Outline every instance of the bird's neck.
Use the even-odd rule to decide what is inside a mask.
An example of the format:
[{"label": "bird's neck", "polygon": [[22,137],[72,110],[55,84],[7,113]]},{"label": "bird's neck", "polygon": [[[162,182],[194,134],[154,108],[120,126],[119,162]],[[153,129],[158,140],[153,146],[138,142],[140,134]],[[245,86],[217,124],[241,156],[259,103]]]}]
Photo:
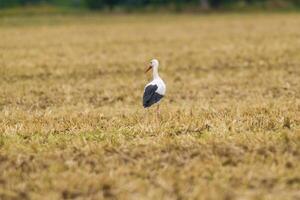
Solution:
[{"label": "bird's neck", "polygon": [[155,79],[159,78],[158,70],[159,69],[155,67],[154,69],[153,67],[153,79]]}]

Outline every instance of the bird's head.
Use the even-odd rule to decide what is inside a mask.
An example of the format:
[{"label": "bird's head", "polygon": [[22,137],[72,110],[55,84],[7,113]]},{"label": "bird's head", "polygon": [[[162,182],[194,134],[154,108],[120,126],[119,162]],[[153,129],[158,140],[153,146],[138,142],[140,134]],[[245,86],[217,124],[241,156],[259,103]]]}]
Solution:
[{"label": "bird's head", "polygon": [[152,59],[149,66],[146,71],[147,72],[151,69],[155,68],[156,69],[157,69],[159,65],[159,61],[156,59]]}]

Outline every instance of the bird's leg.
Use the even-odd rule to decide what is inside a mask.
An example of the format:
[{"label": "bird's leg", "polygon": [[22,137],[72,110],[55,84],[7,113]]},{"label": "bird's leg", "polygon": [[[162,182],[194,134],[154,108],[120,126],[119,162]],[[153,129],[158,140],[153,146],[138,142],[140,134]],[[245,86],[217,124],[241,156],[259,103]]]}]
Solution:
[{"label": "bird's leg", "polygon": [[160,112],[159,107],[159,103],[157,106],[156,114],[157,124],[159,124]]},{"label": "bird's leg", "polygon": [[146,121],[145,119],[147,129],[146,130],[152,133],[153,131],[153,129],[152,124],[154,123],[153,119],[154,121],[153,116],[155,115],[153,115],[154,113],[152,109],[145,109],[146,111],[146,116],[145,114],[146,118]]}]

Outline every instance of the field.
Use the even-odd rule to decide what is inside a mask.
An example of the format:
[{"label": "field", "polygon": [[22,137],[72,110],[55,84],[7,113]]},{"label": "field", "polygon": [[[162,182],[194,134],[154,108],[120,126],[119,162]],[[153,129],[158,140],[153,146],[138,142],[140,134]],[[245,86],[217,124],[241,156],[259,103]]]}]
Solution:
[{"label": "field", "polygon": [[[219,199],[268,200],[300,199],[300,14],[260,14],[162,15],[90,15],[14,16],[0,17],[0,199],[179,199]],[[145,74],[144,70],[152,58],[157,58],[161,61],[160,74],[167,84],[167,94],[160,106],[161,112],[158,123],[155,117],[155,107],[149,110],[143,110],[141,99],[144,86],[151,78],[151,74]]]}]

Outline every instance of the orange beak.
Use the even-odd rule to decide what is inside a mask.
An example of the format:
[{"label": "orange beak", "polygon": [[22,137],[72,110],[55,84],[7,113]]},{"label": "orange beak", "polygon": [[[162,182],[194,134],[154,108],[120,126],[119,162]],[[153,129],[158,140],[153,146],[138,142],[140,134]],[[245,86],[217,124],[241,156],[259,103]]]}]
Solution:
[{"label": "orange beak", "polygon": [[147,69],[145,73],[146,73],[152,68],[151,64]]}]

